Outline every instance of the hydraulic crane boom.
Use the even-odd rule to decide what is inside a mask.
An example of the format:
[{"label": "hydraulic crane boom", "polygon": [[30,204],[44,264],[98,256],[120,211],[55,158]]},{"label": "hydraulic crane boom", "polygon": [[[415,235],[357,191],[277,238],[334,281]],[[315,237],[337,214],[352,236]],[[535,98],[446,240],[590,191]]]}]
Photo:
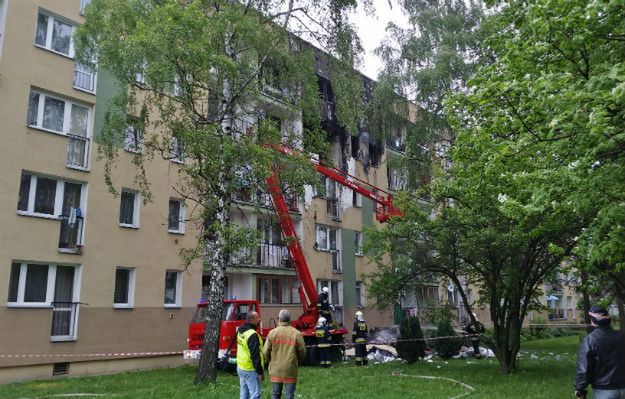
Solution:
[{"label": "hydraulic crane boom", "polygon": [[[301,244],[298,238],[284,195],[280,186],[280,182],[276,170],[267,178],[268,190],[272,198],[284,238],[288,245],[289,251],[294,263],[295,270],[301,282],[299,293],[304,312],[295,323],[297,328],[301,330],[307,330],[314,329],[318,316],[316,305],[317,297],[317,292],[306,261]],[[351,189],[372,200],[376,203],[376,219],[381,222],[386,222],[391,216],[401,216],[402,212],[393,205],[393,196],[389,193],[333,167],[323,166],[318,160],[312,159],[318,172],[338,183]],[[273,146],[274,149],[288,156],[303,156],[287,147],[281,146]]]}]

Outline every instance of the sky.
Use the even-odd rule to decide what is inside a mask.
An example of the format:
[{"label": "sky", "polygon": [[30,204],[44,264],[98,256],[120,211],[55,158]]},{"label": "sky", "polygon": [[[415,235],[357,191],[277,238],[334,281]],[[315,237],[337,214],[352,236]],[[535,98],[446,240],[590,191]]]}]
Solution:
[{"label": "sky", "polygon": [[407,26],[408,22],[406,17],[394,0],[392,9],[388,0],[371,0],[375,9],[375,16],[367,16],[360,2],[357,11],[349,17],[356,27],[364,48],[365,52],[363,57],[364,61],[362,72],[370,78],[376,79],[382,66],[382,62],[379,57],[375,56],[373,52],[379,45],[385,36],[385,30],[388,22],[392,21],[396,24],[402,26]]}]

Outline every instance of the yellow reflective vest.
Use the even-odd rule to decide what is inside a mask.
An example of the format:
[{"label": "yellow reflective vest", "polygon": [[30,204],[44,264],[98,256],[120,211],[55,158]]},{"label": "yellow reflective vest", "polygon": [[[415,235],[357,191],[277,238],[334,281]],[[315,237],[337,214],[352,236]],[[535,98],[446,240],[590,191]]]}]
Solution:
[{"label": "yellow reflective vest", "polygon": [[262,353],[262,349],[263,343],[262,339],[258,333],[253,329],[249,329],[242,333],[237,332],[237,366],[243,370],[248,371],[255,371],[254,365],[251,356],[250,350],[248,346],[248,340],[253,334],[258,334],[259,345],[259,354],[261,363],[261,367],[264,368],[264,358]]}]

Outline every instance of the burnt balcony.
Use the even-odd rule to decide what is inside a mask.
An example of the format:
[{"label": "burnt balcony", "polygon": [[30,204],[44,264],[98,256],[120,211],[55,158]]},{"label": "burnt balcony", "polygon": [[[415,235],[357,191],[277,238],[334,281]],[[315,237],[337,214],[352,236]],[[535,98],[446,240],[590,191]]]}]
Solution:
[{"label": "burnt balcony", "polygon": [[[255,194],[249,188],[244,188],[232,193],[232,199],[237,202],[253,205],[257,205],[262,207],[273,208],[273,201],[270,194],[259,190]],[[295,213],[301,213],[300,209],[298,196],[293,194],[285,193],[284,197],[289,211]]]}]

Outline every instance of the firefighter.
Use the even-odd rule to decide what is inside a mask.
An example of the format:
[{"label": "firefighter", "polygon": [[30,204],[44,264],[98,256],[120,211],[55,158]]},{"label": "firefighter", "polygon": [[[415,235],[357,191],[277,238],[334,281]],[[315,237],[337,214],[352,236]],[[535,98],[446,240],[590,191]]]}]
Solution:
[{"label": "firefighter", "polygon": [[333,322],[332,314],[330,310],[334,306],[329,303],[329,298],[328,293],[329,291],[328,287],[323,287],[318,297],[317,306],[318,311],[320,316],[324,318],[328,324],[332,324]]},{"label": "firefighter", "polygon": [[332,362],[331,359],[331,346],[332,338],[330,332],[330,328],[328,327],[326,319],[323,317],[319,317],[316,327],[316,331],[317,345],[319,356],[320,365],[325,368],[330,367]]},{"label": "firefighter", "polygon": [[352,335],[352,340],[354,344],[355,350],[355,362],[356,366],[368,365],[366,344],[368,332],[368,328],[361,311],[357,311],[355,314],[356,320],[354,321],[354,325]]}]

